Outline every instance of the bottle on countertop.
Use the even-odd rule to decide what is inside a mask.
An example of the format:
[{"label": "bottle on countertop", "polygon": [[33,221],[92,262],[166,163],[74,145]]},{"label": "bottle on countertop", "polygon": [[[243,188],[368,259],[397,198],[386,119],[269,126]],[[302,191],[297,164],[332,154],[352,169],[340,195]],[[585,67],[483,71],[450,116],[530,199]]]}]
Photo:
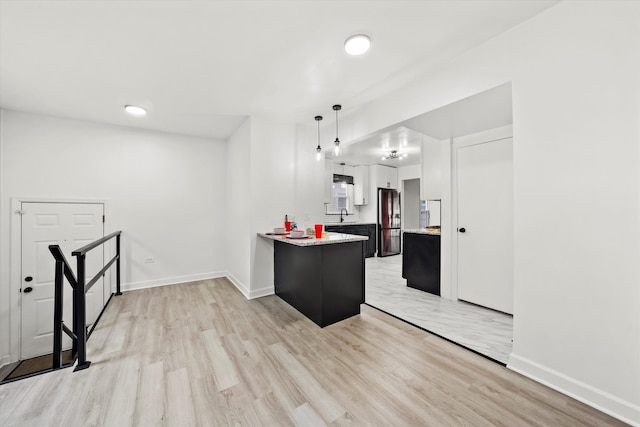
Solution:
[{"label": "bottle on countertop", "polygon": [[291,230],[293,230],[297,229],[297,224],[295,220],[295,216],[293,215],[287,215],[289,214],[285,215],[285,221],[286,221],[290,222],[291,226]]},{"label": "bottle on countertop", "polygon": [[285,224],[288,223],[290,223],[290,230],[294,230],[297,229],[297,223],[295,222],[295,218],[294,216],[290,216],[287,214],[285,214]]}]

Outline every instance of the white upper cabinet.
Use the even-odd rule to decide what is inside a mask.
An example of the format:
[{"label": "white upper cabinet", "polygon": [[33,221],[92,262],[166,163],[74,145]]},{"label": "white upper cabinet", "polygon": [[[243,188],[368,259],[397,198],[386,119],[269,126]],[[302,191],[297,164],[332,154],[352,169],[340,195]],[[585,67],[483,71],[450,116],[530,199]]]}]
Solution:
[{"label": "white upper cabinet", "polygon": [[350,176],[354,176],[354,166],[352,166],[344,164],[337,163],[333,163],[333,174],[343,175]]},{"label": "white upper cabinet", "polygon": [[397,169],[392,167],[380,165],[370,165],[371,176],[375,176],[375,182],[376,188],[398,189],[398,174]]},{"label": "white upper cabinet", "polygon": [[358,206],[363,205],[367,205],[369,201],[369,166],[355,166],[354,169],[354,205]]}]

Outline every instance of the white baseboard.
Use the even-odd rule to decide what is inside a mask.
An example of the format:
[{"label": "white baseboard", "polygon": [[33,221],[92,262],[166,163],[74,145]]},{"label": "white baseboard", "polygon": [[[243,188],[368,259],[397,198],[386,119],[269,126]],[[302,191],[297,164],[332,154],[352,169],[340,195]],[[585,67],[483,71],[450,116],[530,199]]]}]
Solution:
[{"label": "white baseboard", "polygon": [[274,290],[272,286],[267,287],[255,290],[250,290],[240,281],[227,271],[225,274],[228,280],[248,299],[253,299],[265,296],[274,294]]},{"label": "white baseboard", "polygon": [[241,282],[228,272],[214,272],[199,274],[159,279],[155,280],[129,283],[121,285],[121,292],[130,291],[156,287],[185,283],[194,281],[212,279],[225,277],[248,299],[253,299],[274,294],[274,290],[272,286],[267,287],[256,290],[250,290]]},{"label": "white baseboard", "polygon": [[640,427],[640,406],[620,398],[554,370],[512,353],[507,364],[508,368],[523,375],[573,398],[631,425]]},{"label": "white baseboard", "polygon": [[121,291],[129,291],[163,286],[202,280],[213,279],[227,276],[225,272],[209,272],[207,273],[203,273],[190,275],[165,278],[147,281],[129,283],[121,285]]},{"label": "white baseboard", "polygon": [[250,298],[248,299],[253,299],[262,297],[270,295],[273,295],[275,292],[273,286],[269,286],[259,289],[250,291]]},{"label": "white baseboard", "polygon": [[231,274],[229,272],[225,272],[225,275],[230,282],[246,297],[244,298],[250,299],[250,290],[240,281]]}]

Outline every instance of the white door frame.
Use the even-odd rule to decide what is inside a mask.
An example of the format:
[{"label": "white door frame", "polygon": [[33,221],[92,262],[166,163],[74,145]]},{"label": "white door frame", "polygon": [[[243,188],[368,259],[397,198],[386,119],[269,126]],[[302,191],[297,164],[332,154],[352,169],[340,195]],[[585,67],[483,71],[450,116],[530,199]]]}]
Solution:
[{"label": "white door frame", "polygon": [[504,139],[513,138],[513,125],[502,127],[454,139],[451,148],[451,163],[452,167],[451,172],[451,189],[452,193],[451,202],[451,232],[450,236],[451,252],[451,296],[453,300],[458,300],[458,246],[457,242],[458,206],[458,180],[457,176],[458,170],[457,166],[458,156],[458,149],[462,148],[496,141]]},{"label": "white door frame", "polygon": [[[22,241],[21,234],[21,216],[19,213],[23,202],[37,203],[67,203],[90,204],[103,204],[105,217],[106,219],[110,218],[107,211],[107,201],[103,199],[63,199],[28,197],[11,197],[10,236],[10,290],[9,294],[10,300],[9,306],[10,334],[9,345],[10,343],[10,363],[20,360],[21,344],[21,332],[22,328],[21,317],[21,292],[20,292],[22,280],[21,275],[21,245]],[[107,220],[105,220],[104,226],[104,236],[110,233]]]}]

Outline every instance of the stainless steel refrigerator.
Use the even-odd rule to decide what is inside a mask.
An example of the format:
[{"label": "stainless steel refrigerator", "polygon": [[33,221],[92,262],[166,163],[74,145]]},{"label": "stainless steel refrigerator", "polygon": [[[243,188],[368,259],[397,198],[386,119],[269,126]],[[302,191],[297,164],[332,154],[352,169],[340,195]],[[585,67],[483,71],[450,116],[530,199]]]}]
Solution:
[{"label": "stainless steel refrigerator", "polygon": [[396,190],[384,189],[378,189],[378,257],[400,254],[401,250],[401,226],[400,203],[400,195]]}]

